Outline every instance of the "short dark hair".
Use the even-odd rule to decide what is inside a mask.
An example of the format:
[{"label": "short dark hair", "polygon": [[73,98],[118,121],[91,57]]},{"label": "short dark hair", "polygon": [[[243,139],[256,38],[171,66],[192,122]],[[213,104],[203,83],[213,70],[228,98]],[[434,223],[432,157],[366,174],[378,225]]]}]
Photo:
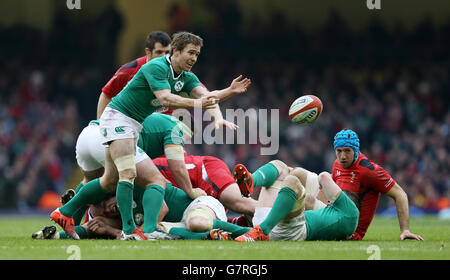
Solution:
[{"label": "short dark hair", "polygon": [[173,35],[171,46],[171,54],[173,53],[173,49],[182,50],[189,44],[191,44],[202,47],[203,45],[203,39],[199,36],[189,32],[181,31],[183,32],[178,32]]},{"label": "short dark hair", "polygon": [[166,32],[160,31],[153,31],[147,36],[146,41],[145,47],[149,49],[151,51],[154,49],[155,43],[159,42],[160,43],[164,46],[168,46],[171,42],[171,38],[170,37]]}]

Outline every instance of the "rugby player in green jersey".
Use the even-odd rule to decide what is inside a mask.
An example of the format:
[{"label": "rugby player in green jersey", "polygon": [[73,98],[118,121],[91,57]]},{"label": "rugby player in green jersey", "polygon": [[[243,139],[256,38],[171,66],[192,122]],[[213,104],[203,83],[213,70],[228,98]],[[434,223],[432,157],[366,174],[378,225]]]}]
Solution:
[{"label": "rugby player in green jersey", "polygon": [[[353,234],[358,223],[359,214],[357,197],[352,196],[341,190],[333,180],[328,172],[323,172],[318,175],[301,168],[292,168],[280,161],[272,161],[251,174],[247,170],[243,165],[237,165],[234,169],[236,178],[239,184],[250,182],[251,187],[256,186],[263,187],[258,198],[258,206],[255,210],[253,221],[254,228],[248,232],[236,238],[236,241],[245,242],[273,240],[278,241],[332,240],[346,240]],[[314,207],[317,194],[321,189],[330,205],[320,203],[319,207]],[[314,209],[316,210],[304,211],[307,209]],[[305,207],[305,203],[310,205]]]},{"label": "rugby player in green jersey", "polygon": [[[127,85],[108,105],[100,119],[100,130],[103,137],[103,144],[107,145],[105,156],[105,170],[103,175],[96,184],[90,182],[83,187],[85,195],[78,199],[83,200],[83,205],[92,204],[103,199],[110,190],[104,182],[117,181],[116,197],[122,219],[123,233],[123,239],[128,239],[128,235],[139,236],[133,238],[145,240],[147,231],[143,232],[136,227],[132,214],[133,185],[136,177],[136,166],[134,158],[136,146],[144,119],[149,115],[162,106],[173,108],[203,108],[213,117],[216,127],[223,126],[236,130],[237,126],[224,120],[217,103],[232,96],[246,92],[251,83],[249,79],[240,76],[233,80],[229,87],[218,91],[208,92],[200,83],[195,74],[188,72],[196,62],[204,41],[193,33],[181,32],[173,35],[171,54],[163,57],[154,59],[144,65]],[[144,201],[154,206],[153,216],[157,216],[161,207],[164,197],[165,180],[153,163],[150,162],[142,168],[148,181],[145,185]],[[61,211],[57,209],[50,214],[53,220],[61,226],[66,233],[74,239],[78,239],[72,217],[74,211]],[[172,147],[164,151],[170,157],[177,158],[184,155],[184,150]],[[180,92],[186,92],[196,99],[180,97]],[[197,197],[195,191],[188,194],[193,200]]]}]

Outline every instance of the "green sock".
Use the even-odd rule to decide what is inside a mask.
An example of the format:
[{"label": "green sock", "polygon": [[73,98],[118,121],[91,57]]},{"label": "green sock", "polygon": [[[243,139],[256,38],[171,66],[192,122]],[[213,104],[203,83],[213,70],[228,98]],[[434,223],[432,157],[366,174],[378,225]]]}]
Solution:
[{"label": "green sock", "polygon": [[[81,239],[86,239],[88,238],[88,234],[86,229],[82,226],[76,226],[74,227],[76,232],[80,238]],[[64,231],[60,231],[59,234],[59,239],[70,239],[70,238]]]},{"label": "green sock", "polygon": [[213,226],[214,229],[220,229],[231,233],[231,237],[234,238],[235,238],[248,232],[248,231],[252,229],[247,227],[242,227],[238,225],[226,222],[216,219],[214,219]]},{"label": "green sock", "polygon": [[159,213],[164,199],[165,191],[161,186],[157,185],[149,185],[145,190],[143,197],[142,203],[144,211],[144,233],[150,233],[156,230],[157,222]]},{"label": "green sock", "polygon": [[267,187],[272,185],[278,177],[279,176],[278,169],[271,163],[267,163],[256,170],[252,175],[254,182],[254,186],[256,187],[260,187],[262,186]]},{"label": "green sock", "polygon": [[283,187],[280,191],[273,205],[271,210],[268,215],[265,219],[260,225],[261,229],[267,236],[275,226],[287,215],[291,212],[297,200],[297,196],[294,190],[287,187]]},{"label": "green sock", "polygon": [[84,185],[83,185],[81,181],[77,187],[76,187],[75,191],[77,194]]},{"label": "green sock", "polygon": [[119,209],[122,221],[122,229],[125,234],[130,234],[135,230],[136,226],[133,216],[133,191],[134,185],[127,181],[119,181],[117,186],[116,195],[117,204]]},{"label": "green sock", "polygon": [[191,232],[186,229],[186,228],[181,227],[175,228],[175,227],[170,229],[169,234],[176,235],[180,236],[183,239],[206,240],[206,236],[210,233],[208,232],[200,232],[202,233],[195,232]]},{"label": "green sock", "polygon": [[99,179],[94,179],[83,186],[75,196],[68,202],[63,206],[59,208],[62,214],[67,217],[72,217],[75,212],[82,207],[91,204],[95,204],[100,202],[106,197],[108,193],[102,188],[100,184]]},{"label": "green sock", "polygon": [[[85,213],[89,206],[87,205],[80,207],[78,210],[77,209],[73,215],[73,217],[75,225],[80,225],[81,221],[85,214]],[[84,186],[81,181],[80,184],[76,187],[75,192],[78,193],[83,186]]]}]

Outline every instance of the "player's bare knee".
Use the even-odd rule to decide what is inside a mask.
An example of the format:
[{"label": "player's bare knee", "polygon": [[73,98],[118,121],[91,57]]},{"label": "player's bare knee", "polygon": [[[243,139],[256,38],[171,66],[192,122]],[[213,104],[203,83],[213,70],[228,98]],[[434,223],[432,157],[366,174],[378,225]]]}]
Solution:
[{"label": "player's bare knee", "polygon": [[318,180],[320,185],[322,185],[324,183],[329,182],[327,181],[332,180],[331,174],[325,171],[321,172],[318,176]]},{"label": "player's bare knee", "polygon": [[304,186],[306,185],[307,178],[309,171],[303,168],[299,167],[296,167],[292,169],[289,174],[295,176],[301,181]]},{"label": "player's bare knee", "polygon": [[146,185],[156,185],[160,186],[165,189],[166,183],[167,182],[166,179],[159,172],[153,176],[152,177],[152,178],[148,180],[145,184]]},{"label": "player's bare knee", "polygon": [[279,177],[283,177],[286,176],[289,172],[289,168],[283,161],[279,160],[273,160],[269,162],[278,170]]},{"label": "player's bare knee", "polygon": [[116,189],[117,185],[117,178],[114,178],[110,176],[102,176],[100,179],[100,184],[103,189],[108,192],[112,192]]}]

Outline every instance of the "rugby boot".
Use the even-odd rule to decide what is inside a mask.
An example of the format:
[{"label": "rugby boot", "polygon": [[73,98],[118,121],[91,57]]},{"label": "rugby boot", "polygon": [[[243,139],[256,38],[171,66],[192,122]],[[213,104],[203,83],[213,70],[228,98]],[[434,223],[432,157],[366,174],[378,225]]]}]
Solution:
[{"label": "rugby boot", "polygon": [[212,229],[207,237],[207,239],[212,240],[232,240],[231,233],[218,229]]},{"label": "rugby boot", "polygon": [[260,226],[259,225],[257,226],[246,233],[234,239],[236,241],[241,242],[245,242],[264,241],[268,241],[269,239],[268,235],[265,235],[262,230]]},{"label": "rugby boot", "polygon": [[233,176],[240,189],[241,193],[244,197],[249,197],[253,192],[254,185],[254,181],[251,174],[243,164],[238,164],[234,167],[233,172]]},{"label": "rugby boot", "polygon": [[76,240],[80,239],[78,235],[75,230],[73,218],[64,216],[60,211],[58,207],[57,209],[53,211],[50,215],[51,219],[56,223],[61,226],[62,229],[72,238]]}]

